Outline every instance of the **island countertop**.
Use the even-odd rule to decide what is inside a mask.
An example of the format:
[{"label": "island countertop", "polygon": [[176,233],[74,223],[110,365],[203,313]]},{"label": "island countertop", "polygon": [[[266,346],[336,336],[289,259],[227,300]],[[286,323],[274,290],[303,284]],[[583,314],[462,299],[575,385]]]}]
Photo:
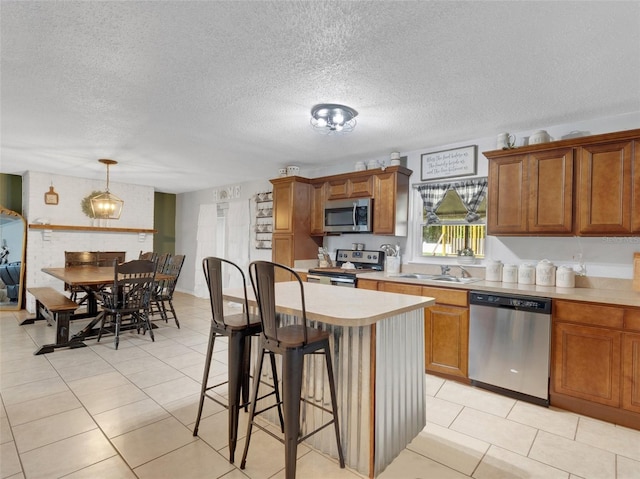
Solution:
[{"label": "island countertop", "polygon": [[[316,283],[303,283],[307,318],[339,326],[365,326],[387,318],[418,309],[428,307],[435,303],[435,299],[431,297],[417,296],[353,288],[340,287]],[[278,298],[277,311],[294,315],[301,313],[301,305],[298,282],[276,282],[276,294]],[[244,295],[243,288],[224,289],[223,295],[224,299],[235,302],[242,302]],[[255,305],[256,301],[252,288],[248,287],[247,292],[249,303]]]}]

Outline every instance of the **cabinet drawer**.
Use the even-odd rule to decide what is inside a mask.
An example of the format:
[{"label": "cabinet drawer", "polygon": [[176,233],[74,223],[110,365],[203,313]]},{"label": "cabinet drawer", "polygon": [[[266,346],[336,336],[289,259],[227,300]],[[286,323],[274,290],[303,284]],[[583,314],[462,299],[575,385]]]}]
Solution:
[{"label": "cabinet drawer", "polygon": [[378,290],[378,282],[374,280],[361,279],[357,279],[357,287],[361,289],[376,290]]},{"label": "cabinet drawer", "polygon": [[625,309],[609,306],[605,306],[578,302],[557,300],[553,302],[553,321],[566,321],[589,325],[606,327],[618,329],[622,329],[624,324],[623,318]]},{"label": "cabinet drawer", "polygon": [[468,307],[468,293],[467,291],[451,289],[428,287],[422,287],[422,296],[432,297],[436,298],[436,302],[439,304],[445,304],[464,307]]},{"label": "cabinet drawer", "polygon": [[640,331],[640,309],[624,309],[624,326],[625,330]]},{"label": "cabinet drawer", "polygon": [[381,290],[388,292],[413,295],[420,296],[422,295],[422,287],[418,285],[407,284],[403,283],[388,282],[384,282],[380,284]]}]

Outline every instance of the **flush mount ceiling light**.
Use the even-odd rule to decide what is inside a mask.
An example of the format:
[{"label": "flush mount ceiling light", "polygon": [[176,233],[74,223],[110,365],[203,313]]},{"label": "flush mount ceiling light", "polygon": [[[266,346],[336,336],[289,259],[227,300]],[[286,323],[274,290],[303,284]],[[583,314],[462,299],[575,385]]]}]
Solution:
[{"label": "flush mount ceiling light", "polygon": [[102,219],[119,219],[123,208],[124,201],[109,192],[109,166],[117,164],[117,161],[109,159],[99,159],[98,161],[106,165],[107,169],[107,176],[106,191],[91,198],[91,205],[94,217]]},{"label": "flush mount ceiling light", "polygon": [[311,117],[310,122],[313,128],[318,132],[325,135],[345,133],[352,131],[355,127],[357,122],[356,117],[359,113],[350,107],[338,104],[317,104],[311,110]]}]

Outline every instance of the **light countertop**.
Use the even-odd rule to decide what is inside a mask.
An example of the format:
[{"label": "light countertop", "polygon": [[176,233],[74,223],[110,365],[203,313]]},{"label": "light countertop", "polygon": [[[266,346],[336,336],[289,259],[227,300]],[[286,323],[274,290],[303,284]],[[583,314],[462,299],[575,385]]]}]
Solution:
[{"label": "light countertop", "polygon": [[568,288],[562,288],[551,286],[528,285],[524,284],[495,282],[482,280],[470,283],[445,283],[437,281],[395,277],[391,275],[387,276],[382,272],[357,274],[357,278],[381,281],[388,281],[427,286],[491,292],[538,296],[570,300],[640,307],[640,292],[625,288],[584,287]]},{"label": "light countertop", "polygon": [[[425,308],[435,303],[434,298],[352,288],[340,287],[316,283],[304,283],[304,288],[306,312],[308,319],[341,326],[363,326],[372,324],[380,320],[418,309]],[[277,311],[288,314],[298,315],[301,310],[299,287],[297,282],[281,282],[276,284],[276,295]],[[224,290],[223,297],[227,300],[237,302],[243,302],[243,288]],[[250,304],[255,305],[255,297],[250,287],[247,293]]]}]

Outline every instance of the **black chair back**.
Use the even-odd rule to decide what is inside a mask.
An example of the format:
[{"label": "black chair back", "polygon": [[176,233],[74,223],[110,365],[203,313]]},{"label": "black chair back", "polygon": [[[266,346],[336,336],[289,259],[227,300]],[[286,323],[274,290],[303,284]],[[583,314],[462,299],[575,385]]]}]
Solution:
[{"label": "black chair back", "polygon": [[301,314],[296,316],[302,323],[304,339],[303,345],[308,344],[306,311],[304,295],[304,288],[302,280],[298,274],[292,269],[282,264],[266,261],[254,261],[249,266],[249,273],[251,281],[255,294],[262,326],[262,334],[264,338],[278,345],[280,342],[278,335],[278,316],[276,312],[276,294],[275,290],[276,276],[283,274],[289,274],[299,283],[301,302]]},{"label": "black chair back", "polygon": [[148,309],[155,280],[155,263],[148,260],[135,260],[120,264],[114,259],[114,281],[110,292],[102,292],[103,308],[111,312],[129,313]]},{"label": "black chair back", "polygon": [[[246,278],[241,268],[236,264],[228,260],[216,257],[207,257],[203,259],[203,270],[209,293],[213,320],[219,328],[226,329],[225,317],[223,309],[223,268],[225,264],[232,269],[229,271],[241,275],[244,291],[244,313],[249,311],[247,296]],[[250,319],[248,314],[245,314],[246,318],[246,326],[250,327]]]}]

